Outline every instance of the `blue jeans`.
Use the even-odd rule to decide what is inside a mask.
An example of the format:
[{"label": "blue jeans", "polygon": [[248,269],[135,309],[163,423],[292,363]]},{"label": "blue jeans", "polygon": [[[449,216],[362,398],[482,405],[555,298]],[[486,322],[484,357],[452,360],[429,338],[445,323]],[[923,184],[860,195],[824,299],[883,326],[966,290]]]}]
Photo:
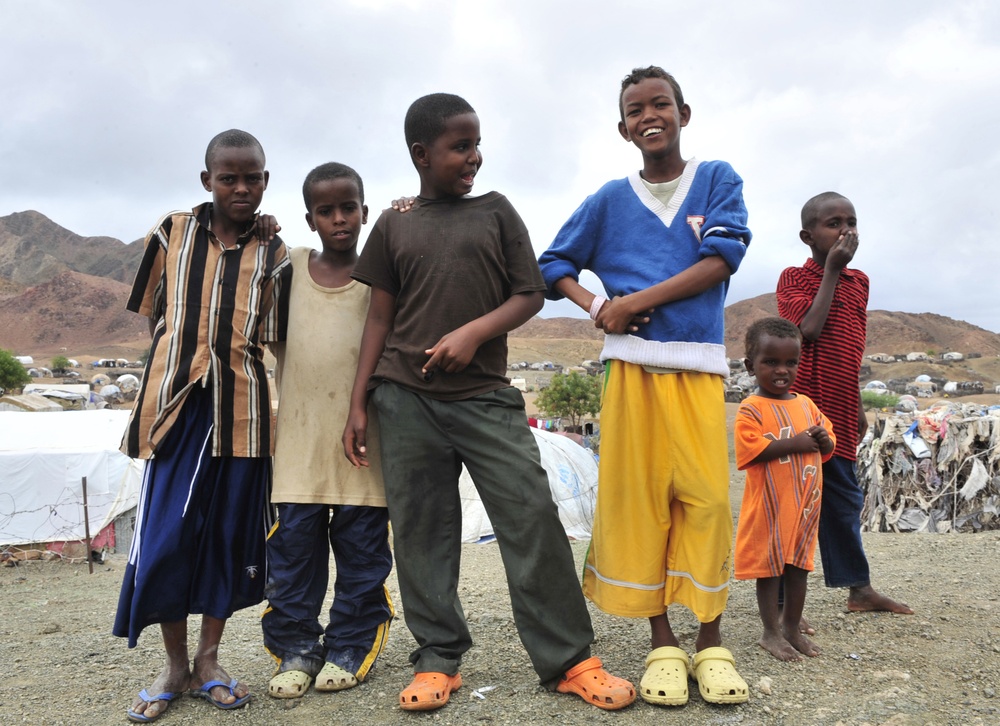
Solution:
[{"label": "blue jeans", "polygon": [[823,465],[823,483],[821,513],[818,537],[826,587],[846,587],[865,586],[870,584],[869,565],[864,551],[860,533],[860,517],[864,500],[864,495],[857,481],[855,462],[842,457],[834,456]]}]

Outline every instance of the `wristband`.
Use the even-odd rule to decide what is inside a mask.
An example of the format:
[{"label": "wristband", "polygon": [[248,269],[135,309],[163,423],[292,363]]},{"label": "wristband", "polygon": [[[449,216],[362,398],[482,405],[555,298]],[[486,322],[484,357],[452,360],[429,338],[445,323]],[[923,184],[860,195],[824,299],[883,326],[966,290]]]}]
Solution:
[{"label": "wristband", "polygon": [[602,307],[604,303],[608,302],[607,298],[600,295],[596,295],[593,300],[589,312],[590,318],[595,321],[596,321]]}]

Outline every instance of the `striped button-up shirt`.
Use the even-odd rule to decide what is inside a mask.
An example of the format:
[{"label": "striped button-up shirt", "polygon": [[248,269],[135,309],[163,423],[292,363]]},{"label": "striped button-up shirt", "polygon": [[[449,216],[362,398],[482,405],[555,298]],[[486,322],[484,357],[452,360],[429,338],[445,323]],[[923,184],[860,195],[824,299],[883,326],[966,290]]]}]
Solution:
[{"label": "striped button-up shirt", "polygon": [[273,453],[273,420],[268,383],[263,357],[263,343],[283,340],[287,324],[286,302],[279,304],[281,288],[291,270],[285,245],[277,238],[264,245],[256,238],[252,224],[233,246],[225,247],[210,229],[212,203],[206,203],[189,212],[174,212],[163,217],[145,238],[145,249],[126,308],[156,321],[141,389],[135,401],[121,450],[138,459],[152,456],[176,420],[189,391],[196,385],[210,388],[213,400],[212,456],[267,457]]}]

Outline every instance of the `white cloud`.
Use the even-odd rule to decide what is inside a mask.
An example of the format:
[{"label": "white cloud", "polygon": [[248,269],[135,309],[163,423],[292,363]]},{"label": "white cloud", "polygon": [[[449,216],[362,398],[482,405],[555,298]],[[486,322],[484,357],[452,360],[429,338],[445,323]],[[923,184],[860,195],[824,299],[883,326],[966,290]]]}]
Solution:
[{"label": "white cloud", "polygon": [[804,260],[807,250],[798,240],[798,208],[812,194],[834,188],[851,197],[859,212],[862,240],[856,263],[873,277],[872,307],[908,311],[932,310],[1000,331],[1000,314],[992,282],[1000,158],[993,136],[1000,98],[1000,5],[983,0],[942,4],[921,0],[903,6],[848,0],[835,7],[815,2],[704,3],[588,2],[359,0],[333,4],[252,0],[239,5],[180,0],[169,7],[112,1],[95,5],[49,2],[5,3],[0,62],[6,104],[0,119],[0,215],[33,207],[77,233],[136,239],[167,209],[192,206],[203,197],[197,178],[207,140],[222,128],[244,127],[262,139],[272,177],[263,208],[279,216],[292,243],[310,244],[298,188],[307,170],[332,158],[354,165],[364,176],[372,211],[418,186],[402,140],[402,118],[410,101],[428,92],[449,91],[467,96],[483,118],[485,164],[477,186],[506,192],[524,217],[540,252],[587,193],[639,166],[639,156],[616,132],[619,81],[632,67],[657,63],[677,74],[694,113],[682,140],[685,155],[729,160],[743,177],[754,243],[731,287],[730,301],[771,291],[781,268]]}]

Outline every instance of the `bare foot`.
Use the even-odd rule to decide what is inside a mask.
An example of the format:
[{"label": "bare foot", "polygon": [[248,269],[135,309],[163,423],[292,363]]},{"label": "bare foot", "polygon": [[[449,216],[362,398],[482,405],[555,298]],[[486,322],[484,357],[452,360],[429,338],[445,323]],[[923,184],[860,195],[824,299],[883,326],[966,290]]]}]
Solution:
[{"label": "bare foot", "polygon": [[786,639],[795,650],[809,657],[814,657],[820,655],[821,651],[820,647],[803,634],[797,630],[785,633]]},{"label": "bare foot", "polygon": [[[166,693],[178,695],[183,693],[189,688],[191,673],[187,667],[173,669],[168,663],[150,686],[146,689],[146,693],[151,697]],[[139,696],[132,704],[130,709],[132,713],[141,715],[150,720],[157,718],[167,710],[170,702],[166,700],[156,700],[148,702]]]},{"label": "bare foot", "polygon": [[784,637],[780,633],[776,633],[765,631],[758,643],[764,649],[777,659],[781,661],[790,662],[801,661],[801,656],[798,650]]},{"label": "bare foot", "polygon": [[[196,658],[190,682],[190,689],[199,689],[207,683],[214,680],[229,684],[233,678],[221,667],[217,660],[206,658],[202,659]],[[238,682],[231,694],[228,687],[216,686],[211,689],[210,696],[214,701],[228,705],[247,695],[250,691],[244,683]]]},{"label": "bare foot", "polygon": [[848,610],[854,612],[883,611],[901,614],[913,614],[913,610],[908,605],[896,601],[879,593],[870,585],[850,588],[847,606]]},{"label": "bare foot", "polygon": [[[804,634],[810,635],[814,635],[816,631],[812,625],[803,617],[800,617],[799,626],[799,631]],[[781,616],[783,609],[781,606],[778,610],[779,617]]]}]

